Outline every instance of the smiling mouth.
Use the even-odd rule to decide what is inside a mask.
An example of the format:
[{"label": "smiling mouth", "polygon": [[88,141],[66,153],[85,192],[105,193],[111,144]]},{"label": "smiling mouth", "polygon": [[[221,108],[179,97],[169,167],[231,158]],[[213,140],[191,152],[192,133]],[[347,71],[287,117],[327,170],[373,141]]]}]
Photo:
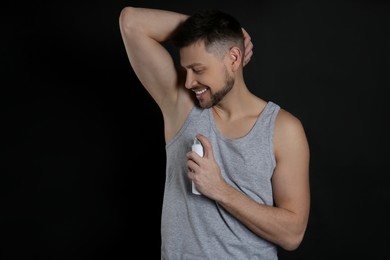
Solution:
[{"label": "smiling mouth", "polygon": [[209,89],[207,88],[199,90],[193,90],[197,96],[198,96],[204,93]]}]

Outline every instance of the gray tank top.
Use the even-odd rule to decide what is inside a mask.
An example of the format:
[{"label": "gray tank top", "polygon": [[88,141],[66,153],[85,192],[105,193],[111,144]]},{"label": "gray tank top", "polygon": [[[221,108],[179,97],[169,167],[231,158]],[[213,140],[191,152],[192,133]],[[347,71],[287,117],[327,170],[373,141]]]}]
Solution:
[{"label": "gray tank top", "polygon": [[212,145],[215,158],[220,167],[223,176],[227,182],[238,190],[260,203],[273,206],[273,197],[271,179],[276,164],[273,151],[273,136],[275,119],[280,107],[270,100],[265,107],[250,132],[242,138],[234,139],[227,139],[220,133],[215,124],[211,109],[202,109],[198,107],[194,107],[180,131],[166,146],[166,174],[161,223],[161,259],[168,260],[215,260],[278,259],[276,246],[253,233],[225,210],[222,206],[202,195],[196,195],[192,193],[190,180],[187,175],[186,154],[191,148],[195,135],[200,133],[206,136]]}]

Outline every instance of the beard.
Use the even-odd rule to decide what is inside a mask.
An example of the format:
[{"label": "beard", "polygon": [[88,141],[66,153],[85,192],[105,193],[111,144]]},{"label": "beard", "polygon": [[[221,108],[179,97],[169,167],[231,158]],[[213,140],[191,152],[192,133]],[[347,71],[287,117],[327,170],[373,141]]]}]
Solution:
[{"label": "beard", "polygon": [[232,89],[235,82],[235,79],[228,74],[226,70],[225,72],[225,81],[224,86],[222,89],[211,96],[211,100],[210,103],[204,105],[203,108],[210,108],[213,106],[217,105],[230,91]]}]

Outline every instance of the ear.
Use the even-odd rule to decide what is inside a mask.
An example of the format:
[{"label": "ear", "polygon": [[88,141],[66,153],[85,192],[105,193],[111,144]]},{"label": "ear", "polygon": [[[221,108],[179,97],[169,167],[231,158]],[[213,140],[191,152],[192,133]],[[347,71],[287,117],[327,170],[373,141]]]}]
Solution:
[{"label": "ear", "polygon": [[229,61],[232,67],[232,70],[235,71],[241,66],[242,66],[242,54],[241,50],[237,47],[232,47],[229,51]]}]

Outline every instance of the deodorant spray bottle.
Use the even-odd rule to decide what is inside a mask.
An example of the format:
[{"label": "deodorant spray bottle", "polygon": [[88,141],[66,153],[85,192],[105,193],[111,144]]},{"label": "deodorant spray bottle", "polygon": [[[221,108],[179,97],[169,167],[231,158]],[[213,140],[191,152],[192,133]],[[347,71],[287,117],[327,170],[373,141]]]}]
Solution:
[{"label": "deodorant spray bottle", "polygon": [[[199,156],[203,157],[203,149],[202,145],[198,139],[196,138],[195,138],[192,145],[192,151],[195,151]],[[194,183],[192,181],[192,193],[197,195],[201,195],[201,194],[196,188]]]}]

